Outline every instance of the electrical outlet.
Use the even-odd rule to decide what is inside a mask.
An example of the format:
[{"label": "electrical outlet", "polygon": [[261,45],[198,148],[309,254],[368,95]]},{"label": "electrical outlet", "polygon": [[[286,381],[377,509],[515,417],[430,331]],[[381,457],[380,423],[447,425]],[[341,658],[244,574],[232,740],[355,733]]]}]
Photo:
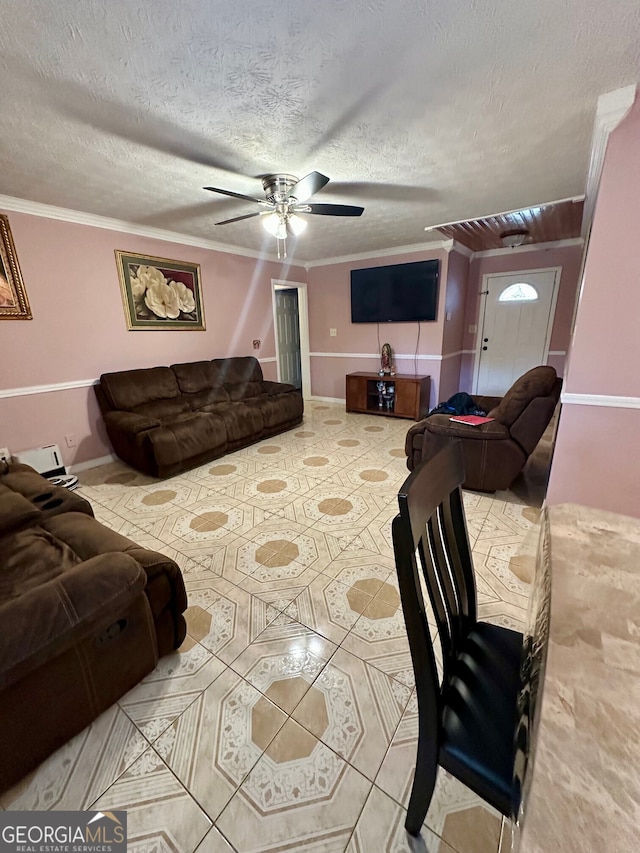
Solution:
[{"label": "electrical outlet", "polygon": [[4,462],[9,463],[11,458],[10,452],[8,448],[4,447],[5,448],[0,448],[0,462]]},{"label": "electrical outlet", "polygon": [[77,446],[77,439],[75,435],[76,434],[69,434],[65,436],[66,447],[67,446],[68,448],[72,448]]},{"label": "electrical outlet", "polygon": [[330,328],[329,332],[331,337],[333,337],[337,336],[337,329],[335,328]]},{"label": "electrical outlet", "polygon": [[256,350],[260,348],[261,344],[261,343],[260,339],[254,339],[253,342],[253,348],[256,349]]},{"label": "electrical outlet", "polygon": [[468,329],[469,333],[472,334],[477,333],[477,325],[473,324],[475,325],[470,325]]}]

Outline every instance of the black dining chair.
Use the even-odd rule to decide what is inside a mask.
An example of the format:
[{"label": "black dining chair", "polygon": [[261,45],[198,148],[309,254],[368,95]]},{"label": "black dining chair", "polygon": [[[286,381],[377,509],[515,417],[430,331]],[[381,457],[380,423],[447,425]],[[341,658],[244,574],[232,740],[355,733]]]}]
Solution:
[{"label": "black dining chair", "polygon": [[[524,760],[515,759],[527,751],[528,726],[520,724],[529,712],[521,671],[522,633],[477,620],[477,594],[461,489],[465,477],[461,443],[453,442],[415,470],[404,483],[398,495],[400,513],[393,521],[393,539],[399,588],[415,674],[419,720],[419,735],[416,768],[405,827],[413,837],[419,834],[433,794],[439,765],[503,814],[512,817],[518,814]],[[439,673],[419,574],[424,578],[442,650],[442,678]]]}]

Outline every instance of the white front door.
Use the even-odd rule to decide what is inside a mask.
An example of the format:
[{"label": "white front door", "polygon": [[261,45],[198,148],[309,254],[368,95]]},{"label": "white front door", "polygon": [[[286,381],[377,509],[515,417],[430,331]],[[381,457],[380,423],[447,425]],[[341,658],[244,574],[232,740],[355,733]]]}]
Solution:
[{"label": "white front door", "polygon": [[483,282],[484,313],[481,306],[479,349],[474,387],[475,394],[502,396],[518,377],[534,366],[546,363],[560,271],[555,268],[548,270],[540,270],[485,276]]}]

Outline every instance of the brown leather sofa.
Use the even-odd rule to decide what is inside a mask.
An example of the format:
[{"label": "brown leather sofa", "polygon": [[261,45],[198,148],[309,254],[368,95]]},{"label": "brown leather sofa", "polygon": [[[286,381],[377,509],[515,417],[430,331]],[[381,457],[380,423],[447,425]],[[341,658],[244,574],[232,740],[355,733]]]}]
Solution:
[{"label": "brown leather sofa", "polygon": [[436,414],[429,416],[411,427],[406,436],[405,449],[407,456],[407,466],[411,471],[422,462],[432,458],[446,442],[459,438],[462,443],[466,475],[464,485],[466,489],[489,492],[508,488],[523,468],[549,423],[559,399],[562,381],[551,366],[540,366],[532,369],[519,378],[503,397],[474,396],[475,403],[495,420],[480,426],[473,426],[452,422],[447,414]]},{"label": "brown leather sofa", "polygon": [[101,714],[154,668],[160,656],[180,646],[185,635],[186,594],[180,569],[171,559],[140,547],[96,521],[89,502],[62,488],[53,486],[28,466],[13,464],[0,469],[0,767],[0,792],[4,791]]},{"label": "brown leather sofa", "polygon": [[226,453],[289,429],[301,423],[303,414],[303,400],[300,392],[292,385],[264,380],[259,362],[254,357],[233,357],[159,367],[102,374],[96,392],[109,437],[118,456],[133,467],[151,476],[166,477],[204,463]]}]

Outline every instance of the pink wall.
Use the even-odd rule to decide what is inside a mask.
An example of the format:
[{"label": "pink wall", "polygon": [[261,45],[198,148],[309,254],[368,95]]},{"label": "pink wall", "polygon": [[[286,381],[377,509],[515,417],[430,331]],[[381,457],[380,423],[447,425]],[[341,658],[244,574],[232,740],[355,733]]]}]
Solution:
[{"label": "pink wall", "polygon": [[453,250],[449,255],[446,294],[442,353],[443,357],[440,373],[440,385],[438,391],[438,402],[445,400],[460,390],[460,376],[465,324],[465,311],[470,263],[467,257]]},{"label": "pink wall", "polygon": [[608,394],[640,397],[640,336],[638,326],[640,318],[640,283],[638,249],[640,227],[640,98],[623,123],[611,134],[607,149],[585,266],[584,283],[577,312],[568,378],[567,389],[577,393]]},{"label": "pink wall", "polygon": [[640,427],[640,413],[638,409],[630,409],[569,404],[563,403],[546,501],[549,505],[571,502],[632,516],[640,517],[640,488],[637,463]]},{"label": "pink wall", "polygon": [[[378,328],[376,324],[352,324],[350,304],[350,273],[352,269],[438,258],[441,262],[439,303],[437,322],[419,323],[419,342],[417,323],[380,324],[379,329],[380,346],[385,342],[390,343],[396,358],[396,370],[403,373],[414,374],[414,354],[417,348],[418,356],[441,356],[445,310],[448,255],[443,249],[374,258],[312,267],[307,273],[311,353],[337,353],[340,357],[311,355],[311,389],[314,396],[345,398],[345,373],[357,371],[373,371],[379,368]],[[440,359],[417,359],[417,373],[431,376],[431,404],[438,394]],[[329,328],[336,328],[338,334],[331,338]],[[356,354],[370,354],[370,358],[352,357]],[[409,358],[397,358],[402,354]]]},{"label": "pink wall", "polygon": [[[467,292],[470,267],[469,258],[453,250],[449,255],[445,305],[445,317],[442,353],[446,354],[458,352],[464,347],[465,313],[468,296]],[[451,319],[447,319],[450,314]]]},{"label": "pink wall", "polygon": [[[479,257],[472,260],[470,265],[468,290],[463,335],[463,350],[474,350],[476,343],[476,334],[468,331],[470,325],[479,325],[480,292],[484,275],[506,273],[514,271],[539,269],[560,266],[562,269],[549,350],[567,352],[569,345],[572,320],[582,256],[582,245],[557,248],[550,248],[525,252],[507,252],[494,256]],[[461,370],[461,389],[471,392],[475,356],[468,352],[464,355]],[[550,355],[548,361],[561,376],[564,372],[565,356]]]},{"label": "pink wall", "polygon": [[[0,342],[0,390],[96,379],[102,372],[230,355],[253,353],[262,358],[275,357],[272,311],[271,278],[287,278],[287,271],[282,265],[204,249],[23,214],[10,213],[9,220],[34,320],[2,322]],[[197,332],[127,331],[114,254],[116,249],[200,263],[207,331]],[[43,444],[59,443],[67,465],[111,452],[99,420],[92,387],[78,389],[0,399],[0,444],[14,451]],[[304,281],[304,269],[291,267],[289,278]],[[75,434],[78,448],[66,449],[64,435]],[[275,363],[264,364],[265,375],[275,378]],[[254,337],[262,340],[262,349],[254,353],[252,343]]]},{"label": "pink wall", "polygon": [[640,336],[637,331],[640,314],[640,293],[637,250],[640,215],[640,99],[636,99],[633,110],[609,138],[593,221],[567,374],[563,394],[601,395],[626,398],[630,408],[619,408],[614,401],[605,406],[581,405],[564,400],[547,499],[549,503],[571,501],[640,517],[640,481],[637,462],[640,445]]}]

